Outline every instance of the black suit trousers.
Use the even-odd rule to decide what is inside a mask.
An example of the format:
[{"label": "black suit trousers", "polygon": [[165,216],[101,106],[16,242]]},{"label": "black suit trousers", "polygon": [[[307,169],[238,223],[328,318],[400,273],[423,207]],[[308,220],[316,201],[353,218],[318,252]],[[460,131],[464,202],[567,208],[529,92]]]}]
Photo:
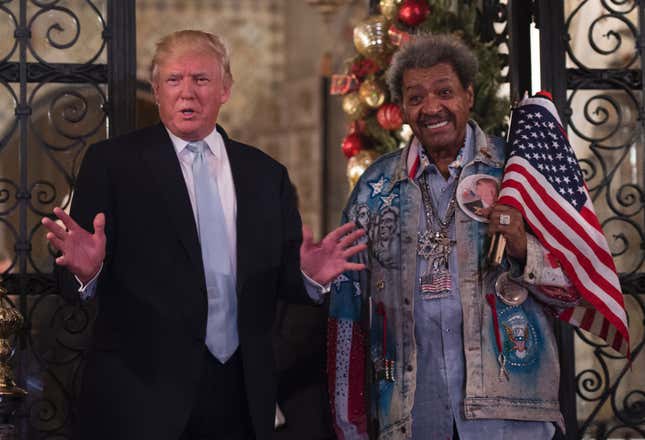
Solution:
[{"label": "black suit trousers", "polygon": [[189,418],[187,427],[180,440],[251,440],[255,438],[252,432],[251,424],[245,392],[242,368],[241,357],[238,350],[224,365],[218,360],[205,347],[204,352],[204,361],[197,395]]}]

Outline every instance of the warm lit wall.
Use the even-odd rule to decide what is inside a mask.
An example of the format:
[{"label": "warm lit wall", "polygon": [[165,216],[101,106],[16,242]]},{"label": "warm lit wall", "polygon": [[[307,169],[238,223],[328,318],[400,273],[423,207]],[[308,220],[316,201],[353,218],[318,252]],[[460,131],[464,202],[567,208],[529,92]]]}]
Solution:
[{"label": "warm lit wall", "polygon": [[[329,136],[326,148],[322,146],[322,119],[321,58],[326,51],[330,51],[333,68],[337,70],[345,58],[352,55],[351,30],[356,20],[366,15],[366,2],[349,0],[328,22],[305,1],[287,0],[153,1],[137,1],[137,77],[144,82],[148,79],[148,66],[157,40],[167,33],[184,28],[193,28],[217,33],[223,36],[231,48],[233,74],[235,82],[231,99],[222,109],[219,121],[232,137],[257,146],[286,165],[299,194],[303,221],[311,226],[317,236],[322,233],[322,196],[328,195],[327,219],[330,226],[336,225],[347,194],[345,174],[345,160],[340,151],[340,142],[345,131],[345,121],[338,100],[332,98],[327,112]],[[322,159],[326,149],[329,162],[329,188],[323,192]],[[150,97],[140,92],[140,102]]]}]

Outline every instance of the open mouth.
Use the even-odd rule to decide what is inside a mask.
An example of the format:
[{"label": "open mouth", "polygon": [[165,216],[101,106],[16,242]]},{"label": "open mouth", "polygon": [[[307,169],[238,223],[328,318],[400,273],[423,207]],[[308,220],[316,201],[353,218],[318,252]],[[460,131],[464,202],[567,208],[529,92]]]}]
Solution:
[{"label": "open mouth", "polygon": [[434,123],[429,123],[425,124],[425,128],[431,129],[435,129],[443,127],[447,125],[448,125],[449,122],[447,120],[443,120],[445,121],[442,121]]},{"label": "open mouth", "polygon": [[184,109],[179,112],[184,116],[189,117],[194,116],[195,112],[193,109]]}]

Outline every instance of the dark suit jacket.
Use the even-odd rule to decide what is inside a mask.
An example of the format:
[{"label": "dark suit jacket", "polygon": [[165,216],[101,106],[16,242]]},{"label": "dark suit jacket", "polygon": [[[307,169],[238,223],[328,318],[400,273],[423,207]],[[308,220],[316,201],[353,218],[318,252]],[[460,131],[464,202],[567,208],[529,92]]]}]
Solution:
[{"label": "dark suit jacket", "polygon": [[[163,126],[157,125],[94,145],[88,150],[79,173],[71,214],[85,228],[92,230],[92,220],[99,211],[106,214],[107,253],[97,290],[98,309],[93,346],[88,355],[79,402],[80,436],[84,439],[176,439],[182,433],[194,400],[202,365],[207,314],[207,301],[201,254],[191,205],[175,150]],[[275,395],[271,333],[277,296],[296,302],[307,302],[299,266],[299,248],[301,241],[301,224],[292,188],[285,168],[257,149],[233,141],[218,127],[224,139],[232,170],[237,200],[237,287],[239,340],[250,415],[258,439],[270,439],[273,424]]]}]

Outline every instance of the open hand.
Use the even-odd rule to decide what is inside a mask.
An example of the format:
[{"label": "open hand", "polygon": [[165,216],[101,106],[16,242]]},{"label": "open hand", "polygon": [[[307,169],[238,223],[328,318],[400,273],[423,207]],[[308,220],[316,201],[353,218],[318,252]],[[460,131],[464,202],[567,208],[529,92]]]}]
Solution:
[{"label": "open hand", "polygon": [[366,232],[362,229],[355,229],[355,224],[350,222],[337,228],[329,233],[320,242],[314,243],[311,229],[303,224],[303,241],[300,249],[301,269],[312,279],[322,285],[326,285],[337,278],[340,274],[346,271],[361,270],[365,268],[364,264],[349,262],[349,258],[366,249],[366,244],[352,244]]},{"label": "open hand", "polygon": [[52,212],[64,223],[65,229],[51,219],[46,217],[42,219],[42,223],[48,231],[46,237],[53,247],[63,253],[55,260],[58,265],[66,267],[72,273],[84,284],[93,278],[98,272],[105,257],[106,241],[105,230],[105,215],[101,213],[97,214],[93,221],[94,234],[90,233],[82,228],[64,211],[57,206]]}]

